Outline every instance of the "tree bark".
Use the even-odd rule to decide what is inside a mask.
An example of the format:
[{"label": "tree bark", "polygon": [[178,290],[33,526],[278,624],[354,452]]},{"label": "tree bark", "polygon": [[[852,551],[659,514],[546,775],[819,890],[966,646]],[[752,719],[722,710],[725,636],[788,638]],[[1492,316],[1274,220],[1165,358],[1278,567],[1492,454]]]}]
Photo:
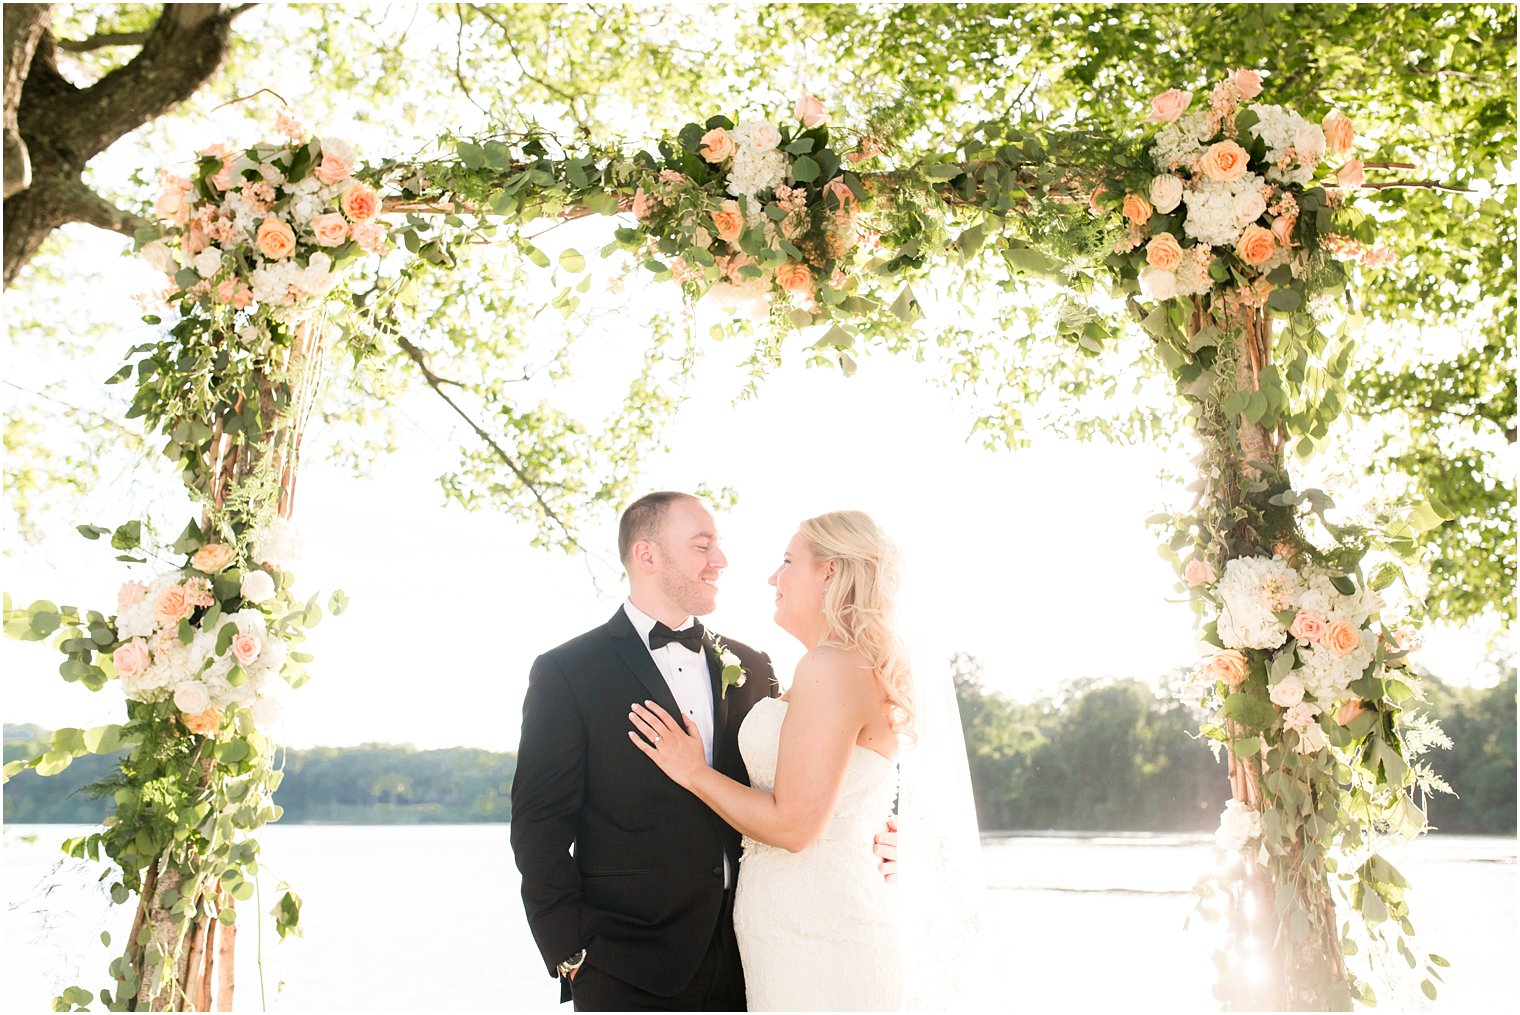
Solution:
[{"label": "tree bark", "polygon": [[[47,29],[47,5],[6,5],[6,135],[4,285],[8,287],[55,227],[72,222],[83,222],[131,236],[143,221],[90,189],[81,180],[86,164],[122,136],[165,113],[190,97],[217,71],[229,45],[231,19],[244,8],[229,10],[225,4],[167,4],[133,59],[84,89],[71,84],[57,70],[58,43]],[[17,158],[26,160],[30,172],[12,175],[11,113],[15,115]],[[14,57],[23,51],[22,28],[36,34],[25,68]]]},{"label": "tree bark", "polygon": [[51,4],[16,4],[4,5],[4,83],[3,104],[4,154],[4,197],[8,198],[30,186],[32,174],[29,152],[18,127],[18,112],[24,84],[27,79],[36,48],[50,24]]}]

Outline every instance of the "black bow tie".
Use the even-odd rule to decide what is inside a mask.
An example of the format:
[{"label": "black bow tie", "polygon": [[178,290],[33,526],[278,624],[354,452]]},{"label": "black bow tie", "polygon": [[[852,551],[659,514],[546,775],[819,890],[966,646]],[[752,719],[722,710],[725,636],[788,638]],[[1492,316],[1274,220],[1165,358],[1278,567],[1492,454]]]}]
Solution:
[{"label": "black bow tie", "polygon": [[691,626],[678,631],[673,630],[658,620],[650,631],[648,641],[651,650],[656,650],[672,642],[679,643],[694,652],[701,652],[705,632],[701,623],[694,621]]}]

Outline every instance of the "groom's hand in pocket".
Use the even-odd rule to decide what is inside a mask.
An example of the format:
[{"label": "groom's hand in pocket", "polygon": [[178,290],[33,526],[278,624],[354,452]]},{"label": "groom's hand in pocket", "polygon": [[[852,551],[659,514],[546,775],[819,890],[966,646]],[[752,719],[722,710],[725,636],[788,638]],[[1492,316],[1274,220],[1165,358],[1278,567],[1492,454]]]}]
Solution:
[{"label": "groom's hand in pocket", "polygon": [[895,883],[898,877],[897,870],[898,818],[896,814],[888,816],[884,831],[878,833],[874,840],[873,851],[878,858],[878,869],[887,883]]}]

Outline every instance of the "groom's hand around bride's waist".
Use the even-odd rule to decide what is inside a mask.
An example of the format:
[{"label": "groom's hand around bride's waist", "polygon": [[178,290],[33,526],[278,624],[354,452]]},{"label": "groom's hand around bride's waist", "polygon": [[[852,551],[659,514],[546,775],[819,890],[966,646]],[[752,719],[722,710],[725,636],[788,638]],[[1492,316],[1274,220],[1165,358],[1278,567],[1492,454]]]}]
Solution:
[{"label": "groom's hand around bride's waist", "polygon": [[874,837],[873,851],[878,859],[878,869],[887,883],[894,883],[897,879],[897,839],[898,819],[896,814],[888,816],[884,829]]}]

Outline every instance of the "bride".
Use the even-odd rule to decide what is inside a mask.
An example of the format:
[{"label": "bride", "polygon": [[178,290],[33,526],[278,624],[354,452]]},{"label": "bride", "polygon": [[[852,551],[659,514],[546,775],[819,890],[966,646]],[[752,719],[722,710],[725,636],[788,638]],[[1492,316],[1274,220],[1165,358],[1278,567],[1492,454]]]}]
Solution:
[{"label": "bride", "polygon": [[751,1010],[896,1010],[906,1007],[901,931],[872,851],[872,837],[892,809],[898,786],[897,750],[915,737],[915,703],[906,652],[892,625],[898,581],[898,553],[869,516],[843,510],[803,521],[769,583],[776,587],[776,622],[808,649],[785,696],[757,702],[738,733],[751,787],[732,780],[707,766],[700,738],[651,701],[633,707],[631,739],[667,774],[745,836],[733,916]]}]

